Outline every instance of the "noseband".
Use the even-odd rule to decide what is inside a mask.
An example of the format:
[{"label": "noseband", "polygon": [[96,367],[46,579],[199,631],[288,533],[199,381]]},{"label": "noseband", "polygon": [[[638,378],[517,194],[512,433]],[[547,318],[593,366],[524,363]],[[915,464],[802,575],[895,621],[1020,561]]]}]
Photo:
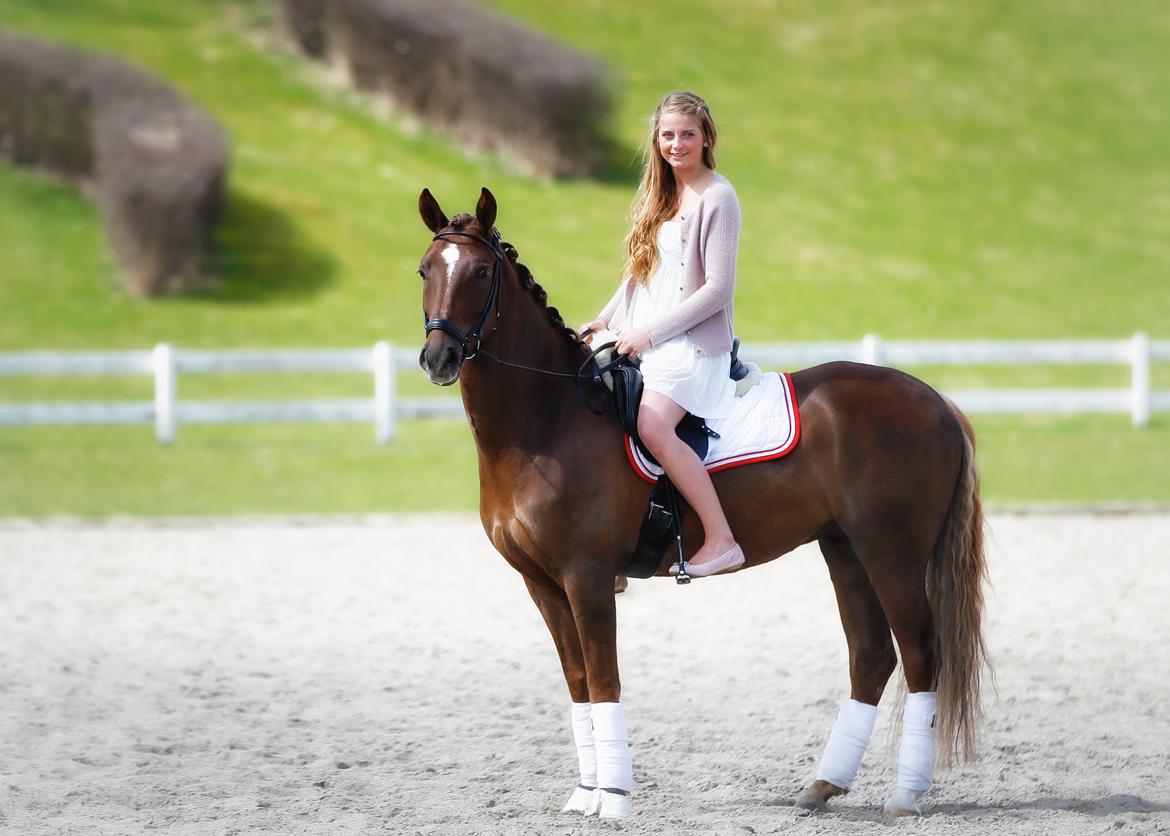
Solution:
[{"label": "noseband", "polygon": [[[489,292],[483,308],[471,329],[465,333],[447,318],[427,319],[424,311],[424,320],[425,332],[428,337],[433,330],[440,330],[450,335],[460,343],[462,351],[462,362],[471,359],[479,352],[483,326],[493,305],[496,307],[496,320],[500,317],[499,295],[503,260],[504,256],[500,243],[500,232],[493,227],[490,241],[476,234],[462,231],[453,231],[438,233],[433,237],[433,241],[458,237],[470,238],[488,247],[495,255]],[[468,354],[468,346],[472,339],[476,341],[475,350]]]}]

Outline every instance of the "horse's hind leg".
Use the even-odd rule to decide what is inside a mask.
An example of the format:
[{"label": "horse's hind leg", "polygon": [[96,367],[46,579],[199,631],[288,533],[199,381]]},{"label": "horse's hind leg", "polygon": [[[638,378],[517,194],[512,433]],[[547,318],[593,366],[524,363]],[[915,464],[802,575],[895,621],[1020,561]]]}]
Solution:
[{"label": "horse's hind leg", "polygon": [[897,787],[885,806],[885,813],[896,816],[921,815],[917,800],[932,786],[934,770],[936,694],[934,690],[935,672],[933,621],[926,589],[926,569],[932,545],[926,533],[917,538],[912,530],[898,530],[887,523],[880,527],[881,534],[861,539],[855,534],[855,544],[897,642],[908,690],[903,713],[901,742],[897,762]]},{"label": "horse's hind leg", "polygon": [[578,754],[579,782],[561,812],[590,814],[597,782],[596,751],[593,736],[589,695],[584,658],[571,608],[565,592],[549,580],[537,581],[525,576],[525,581],[532,598],[543,617],[555,643],[571,698],[571,725]]},{"label": "horse's hind leg", "polygon": [[823,536],[819,541],[835,589],[842,623],[848,644],[851,687],[850,699],[843,701],[821,760],[815,782],[798,798],[797,807],[809,811],[824,811],[829,799],[849,791],[872,732],[877,713],[877,704],[897,662],[886,617],[867,575],[847,539],[837,534]]}]

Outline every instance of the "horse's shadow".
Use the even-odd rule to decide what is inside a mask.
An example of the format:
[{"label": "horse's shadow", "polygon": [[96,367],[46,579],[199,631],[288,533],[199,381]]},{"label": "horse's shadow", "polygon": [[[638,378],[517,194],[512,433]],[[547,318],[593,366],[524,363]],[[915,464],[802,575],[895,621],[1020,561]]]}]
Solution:
[{"label": "horse's shadow", "polygon": [[1152,801],[1131,794],[1116,794],[1093,799],[1052,797],[1042,797],[1029,800],[987,804],[954,802],[950,803],[930,804],[928,813],[964,814],[971,813],[1029,810],[1065,811],[1098,816],[1107,816],[1128,813],[1157,813],[1170,812],[1170,801]]},{"label": "horse's shadow", "polygon": [[[1149,800],[1131,794],[1117,794],[1094,799],[1043,797],[1028,800],[993,803],[972,803],[968,802],[932,803],[927,799],[924,803],[924,818],[934,815],[958,815],[987,814],[1033,810],[1072,812],[1103,817],[1129,813],[1170,813],[1170,802]],[[853,806],[843,803],[838,806],[831,806],[827,812],[811,814],[826,815],[849,821],[864,822],[892,821],[884,815],[881,806]],[[793,807],[796,798],[768,798],[754,800],[758,805],[770,807]],[[742,807],[745,801],[727,802],[727,807]]]}]

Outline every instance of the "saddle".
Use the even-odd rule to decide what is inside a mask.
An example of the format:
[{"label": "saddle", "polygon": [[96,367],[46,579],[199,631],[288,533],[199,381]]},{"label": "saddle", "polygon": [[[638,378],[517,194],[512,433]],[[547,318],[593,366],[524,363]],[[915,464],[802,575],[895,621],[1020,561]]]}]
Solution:
[{"label": "saddle", "polygon": [[[676,579],[679,584],[690,583],[690,578],[685,569],[681,531],[682,518],[687,507],[683,496],[664,474],[658,481],[651,497],[634,552],[623,573],[628,577],[649,578],[656,572],[664,553],[673,539],[677,547],[678,574]],[[644,388],[638,362],[625,356],[615,356],[612,345],[607,344],[593,354],[597,364],[594,376],[601,380],[611,392],[613,411],[623,429],[647,459],[659,464],[640,439],[637,428],[637,417]],[[707,455],[710,439],[721,437],[700,417],[687,413],[676,428],[676,434],[703,460]],[[740,396],[759,380],[759,367],[741,361],[738,357],[740,341],[735,337],[732,350],[730,376],[737,384],[736,396]]]}]

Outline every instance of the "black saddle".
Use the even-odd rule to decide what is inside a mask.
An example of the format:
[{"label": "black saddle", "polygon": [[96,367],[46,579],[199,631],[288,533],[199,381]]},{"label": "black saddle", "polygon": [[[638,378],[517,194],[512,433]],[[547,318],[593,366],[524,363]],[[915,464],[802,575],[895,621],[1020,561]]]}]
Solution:
[{"label": "black saddle", "polygon": [[[643,443],[638,433],[637,418],[644,389],[642,374],[635,362],[627,360],[611,370],[614,385],[613,392],[614,409],[620,423],[645,457],[655,465],[659,464]],[[676,433],[702,460],[708,452],[710,438],[719,438],[718,433],[708,427],[702,418],[687,413],[676,429]]]}]

